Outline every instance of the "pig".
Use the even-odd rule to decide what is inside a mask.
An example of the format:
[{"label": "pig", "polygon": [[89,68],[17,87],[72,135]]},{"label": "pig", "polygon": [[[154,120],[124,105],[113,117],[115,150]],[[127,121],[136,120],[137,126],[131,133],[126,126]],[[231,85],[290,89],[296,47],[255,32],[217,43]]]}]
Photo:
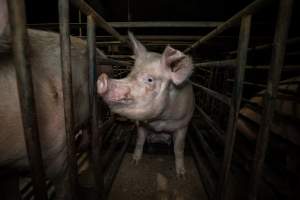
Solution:
[{"label": "pig", "polygon": [[[66,178],[66,150],[63,95],[62,90],[59,34],[52,32],[28,29],[28,54],[27,59],[31,66],[33,85],[38,127],[42,154],[46,176],[51,179],[55,187],[57,199],[64,199],[66,195],[63,184]],[[0,104],[0,167],[11,168],[17,170],[28,170],[29,166],[24,138],[16,78],[11,47],[8,15],[6,0],[0,0]],[[87,46],[85,41],[71,36],[71,58],[72,68],[73,90],[74,126],[78,127],[84,123],[89,117],[89,103]],[[105,56],[97,50],[97,58]]]},{"label": "pig", "polygon": [[171,134],[174,142],[175,164],[177,175],[181,177],[185,176],[184,155],[185,140],[189,122],[192,117],[194,109],[194,95],[192,87],[188,80],[193,70],[192,58],[188,56],[170,46],[166,46],[162,54],[148,51],[129,31],[129,38],[131,42],[134,53],[135,62],[133,67],[128,76],[122,79],[110,79],[106,74],[102,74],[98,77],[97,84],[97,92],[108,105],[112,112],[138,122],[136,146],[133,155],[133,162],[138,163],[142,156],[144,144],[148,134],[154,133],[159,134],[166,133]]}]

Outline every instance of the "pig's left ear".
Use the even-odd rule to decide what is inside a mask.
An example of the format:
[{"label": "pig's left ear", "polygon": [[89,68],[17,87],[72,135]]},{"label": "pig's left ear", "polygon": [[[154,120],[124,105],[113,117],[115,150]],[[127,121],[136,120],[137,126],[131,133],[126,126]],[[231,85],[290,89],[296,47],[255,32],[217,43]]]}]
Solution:
[{"label": "pig's left ear", "polygon": [[169,46],[167,46],[162,54],[161,63],[163,66],[167,67],[167,69],[170,73],[170,77],[172,81],[175,85],[179,85],[189,78],[193,71],[193,66],[192,59],[188,56],[184,54],[180,51],[173,48]]}]

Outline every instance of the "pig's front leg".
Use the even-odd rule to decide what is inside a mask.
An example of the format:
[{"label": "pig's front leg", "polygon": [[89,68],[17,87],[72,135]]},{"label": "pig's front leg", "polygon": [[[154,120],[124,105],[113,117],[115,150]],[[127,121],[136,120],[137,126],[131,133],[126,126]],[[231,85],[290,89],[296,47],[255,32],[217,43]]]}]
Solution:
[{"label": "pig's front leg", "polygon": [[138,163],[142,156],[143,152],[143,147],[147,136],[147,132],[146,129],[140,126],[139,125],[137,132],[138,133],[137,138],[136,144],[133,156],[133,160],[135,164],[139,164]]},{"label": "pig's front leg", "polygon": [[184,128],[177,130],[173,133],[174,148],[175,158],[175,163],[177,176],[182,177],[186,176],[185,175],[184,158],[185,139],[186,137],[187,127],[184,127]]}]

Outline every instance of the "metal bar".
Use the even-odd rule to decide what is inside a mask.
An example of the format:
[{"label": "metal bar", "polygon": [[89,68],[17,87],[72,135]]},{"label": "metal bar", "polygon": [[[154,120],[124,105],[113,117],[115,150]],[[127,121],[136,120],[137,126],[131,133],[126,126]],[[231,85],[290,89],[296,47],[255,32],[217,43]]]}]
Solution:
[{"label": "metal bar", "polygon": [[39,138],[39,133],[37,121],[37,116],[35,104],[33,85],[32,78],[32,72],[29,64],[26,60],[26,45],[28,41],[27,38],[27,32],[25,28],[26,21],[25,6],[23,0],[7,0],[8,9],[9,9],[10,26],[11,30],[14,59],[15,72],[16,70],[17,83],[22,121],[23,128],[28,158],[30,164],[32,177],[34,188],[34,195],[36,199],[46,200],[47,198],[45,179],[45,174],[44,170],[40,143]]},{"label": "metal bar", "polygon": [[200,146],[206,154],[208,156],[206,156],[212,167],[215,173],[217,173],[219,171],[219,167],[221,167],[217,164],[219,163],[216,157],[208,144],[203,136],[203,135],[199,129],[196,125],[194,121],[192,124],[192,126],[195,131],[196,138],[198,138],[200,145]]},{"label": "metal bar", "polygon": [[[259,50],[263,50],[265,49],[272,48],[273,44],[271,42],[270,44],[266,44],[260,45],[254,47],[248,48],[248,52]],[[300,37],[295,37],[297,38],[292,38],[288,40],[287,40],[286,44],[293,44],[300,43]],[[235,51],[228,52],[229,55],[235,54],[237,53],[236,49]]]},{"label": "metal bar", "polygon": [[[262,88],[266,88],[266,85],[262,84],[255,83],[251,82],[244,81],[243,84],[246,85],[258,87]],[[225,81],[230,82],[231,82],[231,83],[235,81],[232,79],[228,79]]]},{"label": "metal bar", "polygon": [[217,142],[222,146],[224,146],[224,131],[220,129],[218,125],[197,105],[195,105],[196,109],[204,119],[206,122],[208,124],[215,134],[214,138],[216,138]]},{"label": "metal bar", "polygon": [[269,139],[269,131],[274,112],[275,102],[277,95],[277,91],[281,75],[282,65],[283,67],[286,44],[292,11],[293,5],[293,0],[280,0],[277,22],[274,38],[273,45],[272,53],[271,66],[269,74],[267,87],[264,99],[264,108],[263,117],[257,140],[255,157],[254,162],[253,170],[250,182],[248,199],[253,200],[257,199],[257,194],[265,158]]},{"label": "metal bar", "polygon": [[200,155],[201,155],[199,151],[198,152],[196,146],[189,133],[187,136],[187,139],[191,147],[195,163],[199,174],[203,183],[203,185],[208,197],[208,199],[213,199],[214,193],[214,186],[215,188],[214,180],[210,177],[210,173],[207,168],[202,164],[205,163],[201,158]]},{"label": "metal bar", "polygon": [[237,58],[236,79],[234,85],[234,89],[232,99],[232,103],[230,107],[228,125],[226,133],[226,140],[225,147],[224,156],[220,178],[217,189],[217,199],[227,199],[228,181],[230,170],[232,157],[235,141],[237,123],[242,96],[244,76],[245,72],[245,68],[247,61],[247,52],[250,35],[251,21],[251,15],[247,15],[242,18],[240,30],[238,52]]},{"label": "metal bar", "polygon": [[133,134],[133,130],[131,128],[128,132],[128,135],[127,135],[123,145],[119,153],[115,158],[113,163],[112,164],[112,165],[109,169],[108,167],[108,172],[105,174],[107,174],[105,178],[105,186],[106,192],[105,190],[106,195],[108,195],[111,189],[111,187],[119,169],[121,165],[122,161],[130,143]]},{"label": "metal bar", "polygon": [[231,103],[230,98],[220,93],[214,91],[199,84],[195,83],[191,81],[189,81],[191,84],[198,88],[199,88],[208,94],[222,102],[226,104],[226,105],[230,105]]},{"label": "metal bar", "polygon": [[105,30],[113,36],[120,41],[129,43],[129,41],[124,39],[112,26],[107,23],[103,17],[99,15],[96,11],[83,0],[71,0],[71,3],[80,9],[81,12],[83,13],[87,16],[92,16],[96,24],[103,28]]},{"label": "metal bar", "polygon": [[[270,69],[270,65],[252,65],[254,66],[247,65],[246,68],[247,70],[252,69],[250,70],[260,69],[264,70],[266,69]],[[286,65],[284,66],[283,66],[282,70],[287,71],[299,71],[300,69],[300,65]]]},{"label": "metal bar", "polygon": [[185,48],[184,53],[186,53],[204,43],[213,38],[221,33],[225,30],[239,23],[240,23],[241,18],[248,15],[253,14],[263,7],[268,1],[272,1],[270,0],[256,0],[245,8],[233,16],[225,22],[217,27],[212,31],[206,35],[186,49]]},{"label": "metal bar", "polygon": [[236,59],[228,59],[230,60],[215,61],[211,61],[207,62],[199,63],[194,64],[195,67],[233,67],[237,66]]},{"label": "metal bar", "polygon": [[98,125],[98,111],[96,89],[95,85],[96,81],[96,57],[95,34],[96,36],[95,29],[95,25],[94,21],[93,16],[89,15],[87,18],[87,28],[88,42],[87,40],[88,46],[89,70],[89,92],[91,120],[90,123],[90,130],[92,134],[92,139],[91,143],[92,147],[91,151],[92,157],[92,166],[94,175],[95,183],[95,188],[97,196],[97,199],[105,199],[104,192],[104,176],[103,172],[102,159],[100,155],[101,151],[102,144],[103,132],[99,130]]},{"label": "metal bar", "polygon": [[59,14],[60,30],[60,37],[61,59],[62,76],[63,92],[64,108],[65,128],[66,136],[67,154],[67,158],[68,162],[67,169],[68,182],[66,184],[66,198],[72,200],[77,199],[76,191],[77,185],[77,170],[76,151],[76,147],[73,123],[74,121],[73,99],[72,82],[72,78],[71,55],[70,41],[69,24],[69,0],[59,0],[58,3]]},{"label": "metal bar", "polygon": [[132,66],[130,63],[122,61],[120,61],[108,58],[100,58],[102,59],[97,59],[97,64],[105,65],[109,65],[124,66]]}]

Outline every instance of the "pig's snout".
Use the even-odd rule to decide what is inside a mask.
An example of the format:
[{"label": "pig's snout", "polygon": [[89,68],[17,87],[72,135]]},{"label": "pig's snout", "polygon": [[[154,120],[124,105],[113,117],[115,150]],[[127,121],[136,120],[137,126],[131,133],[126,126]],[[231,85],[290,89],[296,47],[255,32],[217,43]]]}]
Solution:
[{"label": "pig's snout", "polygon": [[97,81],[97,93],[100,95],[102,95],[107,92],[108,88],[108,78],[107,74],[103,73],[99,76],[99,77]]}]

